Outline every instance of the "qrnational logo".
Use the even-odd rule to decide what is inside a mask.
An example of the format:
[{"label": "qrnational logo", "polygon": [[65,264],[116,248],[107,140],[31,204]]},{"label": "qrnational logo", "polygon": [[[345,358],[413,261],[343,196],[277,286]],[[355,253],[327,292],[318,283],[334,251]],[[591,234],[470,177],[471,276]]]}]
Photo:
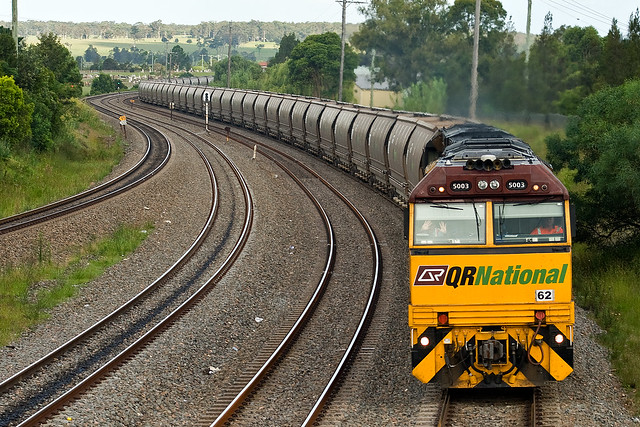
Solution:
[{"label": "qrnational logo", "polygon": [[505,269],[498,269],[491,266],[445,266],[441,265],[435,266],[419,266],[414,281],[414,286],[440,286],[444,285],[453,287],[479,285],[517,285],[540,284],[551,284],[564,283],[569,264],[564,264],[559,268],[544,268],[532,269],[528,268],[522,269],[521,265],[509,266]]}]

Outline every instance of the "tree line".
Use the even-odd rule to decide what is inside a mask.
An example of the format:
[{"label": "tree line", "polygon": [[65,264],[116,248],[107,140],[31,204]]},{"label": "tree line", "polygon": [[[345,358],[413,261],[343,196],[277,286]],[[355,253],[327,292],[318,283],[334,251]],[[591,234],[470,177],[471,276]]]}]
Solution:
[{"label": "tree line", "polygon": [[[247,22],[211,21],[204,21],[196,25],[190,25],[167,23],[158,20],[148,23],[137,22],[132,24],[109,21],[77,23],[53,21],[29,21],[19,22],[19,29],[21,36],[32,35],[37,36],[50,33],[58,34],[62,40],[66,38],[87,39],[97,38],[104,39],[123,38],[127,37],[139,40],[154,38],[172,40],[178,35],[188,35],[206,44],[227,43],[230,25],[234,44],[252,41],[265,40],[279,43],[281,38],[285,34],[294,33],[298,39],[305,39],[308,35],[329,32],[341,33],[341,22],[312,22],[298,23],[274,21],[268,22],[253,20]],[[357,30],[358,24],[347,24],[346,32],[348,37]],[[0,21],[0,26],[11,27],[11,22]]]},{"label": "tree line", "polygon": [[0,160],[7,159],[14,150],[25,149],[33,149],[43,151],[54,149],[54,142],[63,132],[63,118],[71,99],[80,97],[82,93],[82,78],[76,63],[67,48],[61,44],[57,36],[51,33],[41,36],[37,44],[27,46],[20,40],[18,53],[11,32],[5,27],[0,27],[0,120]]},{"label": "tree line", "polygon": [[[479,82],[478,114],[494,114],[498,112],[526,112],[574,114],[581,99],[607,86],[620,84],[628,79],[640,77],[640,19],[638,11],[630,11],[628,34],[622,34],[615,19],[607,36],[601,38],[593,27],[562,26],[554,30],[552,14],[547,14],[543,27],[533,43],[528,54],[517,47],[503,5],[498,0],[482,0],[481,7],[478,76]],[[351,43],[379,68],[377,80],[387,79],[395,89],[405,90],[412,105],[421,106],[426,111],[466,115],[468,111],[475,11],[475,0],[456,0],[452,6],[444,0],[391,1],[386,0],[374,0],[363,10],[368,18],[351,38]],[[434,90],[442,91],[435,101],[421,98],[427,94],[434,98]]]},{"label": "tree line", "polygon": [[[341,37],[332,31],[307,37],[300,42],[293,33],[283,36],[278,53],[269,62],[265,71],[255,62],[237,55],[231,57],[230,87],[261,90],[302,95],[337,100],[339,88],[339,75],[341,56]],[[354,70],[358,63],[358,56],[348,44],[345,48],[343,85],[347,94],[345,101],[351,100],[348,93],[352,91],[355,80]],[[227,72],[228,62],[225,60],[214,63],[214,86],[227,86]]]}]

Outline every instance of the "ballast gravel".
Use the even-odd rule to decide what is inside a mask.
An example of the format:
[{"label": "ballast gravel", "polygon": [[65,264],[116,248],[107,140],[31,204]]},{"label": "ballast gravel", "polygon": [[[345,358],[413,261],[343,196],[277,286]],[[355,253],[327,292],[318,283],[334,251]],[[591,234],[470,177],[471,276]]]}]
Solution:
[{"label": "ballast gravel", "polygon": [[[221,285],[215,303],[209,301],[191,311],[188,321],[181,321],[126,366],[90,391],[83,403],[70,406],[50,421],[48,425],[114,425],[118,426],[195,425],[206,410],[260,344],[255,337],[268,337],[297,292],[283,284],[308,282],[307,269],[317,269],[323,255],[317,248],[318,240],[314,209],[302,202],[299,189],[266,159],[253,160],[251,150],[219,140],[218,145],[236,160],[255,195],[256,223],[247,251]],[[197,160],[185,144],[176,144],[170,164],[150,182],[133,189],[131,194],[106,202],[99,207],[6,236],[0,236],[1,267],[16,265],[33,255],[33,248],[45,244],[54,259],[62,259],[81,243],[114,230],[119,224],[153,222],[156,227],[139,249],[98,279],[79,289],[75,297],[51,310],[49,319],[28,331],[0,350],[0,378],[5,378],[50,351],[118,307],[168,268],[179,257],[199,231],[210,194],[206,188],[200,188],[191,167]],[[313,157],[300,153],[299,157],[350,196],[371,223],[384,248],[386,274],[382,285],[390,296],[385,311],[388,323],[372,355],[371,373],[353,406],[346,411],[340,425],[420,425],[417,416],[427,388],[411,375],[407,306],[408,302],[407,242],[403,238],[402,210],[361,183]],[[640,420],[630,412],[626,393],[611,368],[608,351],[596,341],[604,333],[583,309],[576,308],[575,336],[575,372],[559,386],[560,426],[627,426],[640,424]],[[126,158],[113,174],[121,173],[144,152],[142,137],[130,131]],[[265,414],[264,425],[280,425],[278,414]],[[295,393],[291,393],[291,405],[296,405]]]}]

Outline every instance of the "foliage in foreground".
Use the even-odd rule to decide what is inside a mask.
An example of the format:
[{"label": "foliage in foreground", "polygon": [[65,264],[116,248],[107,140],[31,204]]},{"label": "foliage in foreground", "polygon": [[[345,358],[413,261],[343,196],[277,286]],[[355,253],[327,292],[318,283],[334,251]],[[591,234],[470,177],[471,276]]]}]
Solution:
[{"label": "foliage in foreground", "polygon": [[612,364],[624,386],[632,389],[636,411],[640,410],[640,397],[635,392],[640,384],[640,360],[637,356],[640,352],[640,289],[637,279],[640,275],[640,245],[636,244],[631,246],[621,246],[602,250],[582,244],[575,245],[574,252],[573,276],[577,303],[592,312],[598,323],[606,332],[600,336],[602,343],[610,349]]},{"label": "foliage in foreground", "polygon": [[577,117],[571,120],[566,131],[566,138],[555,136],[548,139],[547,144],[550,162],[559,168],[565,167],[573,172],[573,181],[566,186],[583,189],[572,194],[577,210],[578,239],[595,244],[619,245],[624,242],[632,242],[640,236],[640,159],[640,80],[634,80],[617,87],[608,88],[591,95],[580,104]]},{"label": "foliage in foreground", "polygon": [[4,217],[43,205],[87,189],[87,184],[98,181],[108,174],[121,159],[124,152],[123,141],[118,138],[114,129],[99,119],[96,112],[82,103],[76,101],[71,104],[63,119],[64,126],[56,140],[57,151],[49,152],[39,152],[26,149],[7,153],[4,161],[0,161],[0,217]]},{"label": "foliage in foreground", "polygon": [[91,242],[79,250],[66,264],[54,264],[48,260],[47,250],[48,244],[40,239],[34,249],[34,261],[26,265],[7,268],[0,276],[0,345],[6,345],[23,331],[48,318],[48,311],[76,294],[79,288],[99,276],[109,267],[121,261],[123,257],[132,252],[144,241],[153,227],[152,223],[141,227],[121,225],[111,236]]}]

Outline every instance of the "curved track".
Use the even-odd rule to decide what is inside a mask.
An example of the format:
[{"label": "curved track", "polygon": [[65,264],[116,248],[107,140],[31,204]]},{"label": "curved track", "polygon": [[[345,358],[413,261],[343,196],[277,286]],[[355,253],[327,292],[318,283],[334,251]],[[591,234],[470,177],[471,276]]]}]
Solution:
[{"label": "curved track", "polygon": [[[131,122],[132,126],[144,135],[147,141],[147,150],[140,160],[126,172],[104,183],[80,193],[57,201],[50,204],[11,216],[0,219],[0,234],[7,233],[68,214],[93,205],[127,191],[156,175],[168,162],[171,155],[171,146],[166,137],[156,130],[142,123]],[[109,113],[109,111],[101,107],[93,97],[92,102],[93,107],[104,113]]]},{"label": "curved track", "polygon": [[[181,269],[196,252],[211,230],[217,211],[218,196],[214,196],[206,223],[192,245],[178,261],[159,278],[128,302],[93,326],[44,357],[1,383],[2,398],[7,409],[1,416],[4,421],[17,421],[37,408],[37,412],[22,422],[28,424],[41,421],[72,399],[135,352],[193,305],[229,267],[241,251],[249,233],[252,219],[251,198],[245,182],[243,188],[245,208],[243,231],[231,251],[218,270],[203,287],[192,293],[185,293],[188,289],[180,284],[171,285],[170,278]],[[195,147],[208,170],[212,188],[217,192],[217,186],[211,165],[204,154]],[[240,182],[244,182],[239,171],[228,158],[230,165]],[[150,318],[148,312],[156,313]],[[37,374],[46,371],[46,376]],[[60,364],[60,360],[70,360]]]},{"label": "curved track", "polygon": [[[306,418],[299,420],[304,424],[313,423],[321,414],[326,403],[338,387],[351,361],[355,356],[366,332],[366,327],[371,318],[379,290],[382,264],[379,245],[371,227],[364,217],[346,197],[313,170],[291,156],[246,135],[230,135],[228,129],[215,125],[209,129],[255,150],[253,154],[267,157],[293,178],[318,207],[329,228],[328,218],[317,199],[301,180],[307,181],[311,178],[298,178],[309,174],[314,180],[318,180],[344,204],[360,224],[368,238],[371,255],[361,255],[372,259],[371,281],[363,299],[360,313],[357,318],[348,317],[342,320],[346,326],[340,329],[352,330],[352,338],[346,341],[343,350],[343,356],[335,362],[334,373],[327,378],[324,388],[319,390],[319,396],[314,404],[310,405]],[[276,365],[282,366],[289,350],[299,338],[315,334],[304,330],[325,292],[334,263],[335,249],[331,249],[327,256],[325,272],[320,279],[312,297],[295,320],[289,330],[282,333],[282,338],[272,339],[245,371],[250,374],[245,378],[240,378],[226,391],[225,396],[217,402],[203,419],[201,423],[223,424],[232,417],[237,418],[243,412],[241,408],[247,406],[248,400],[260,400],[258,389],[264,388],[265,377],[278,377],[273,374]],[[333,231],[328,231],[329,241],[334,242]],[[295,173],[285,162],[295,167]],[[328,246],[333,247],[334,243]]]}]

